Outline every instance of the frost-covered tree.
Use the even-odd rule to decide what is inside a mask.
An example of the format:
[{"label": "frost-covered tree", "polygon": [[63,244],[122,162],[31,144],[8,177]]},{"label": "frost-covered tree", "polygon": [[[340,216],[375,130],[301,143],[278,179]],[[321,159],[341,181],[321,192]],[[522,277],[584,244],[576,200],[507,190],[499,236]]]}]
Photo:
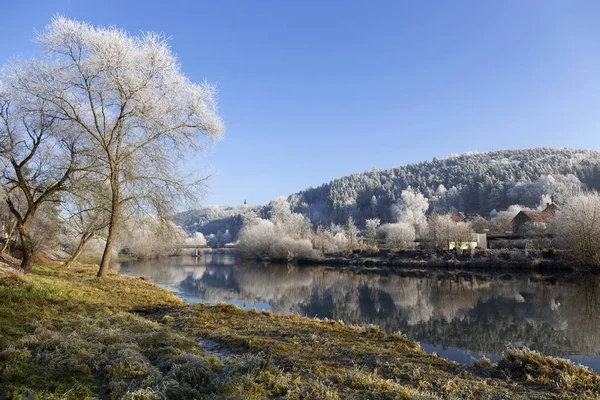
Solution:
[{"label": "frost-covered tree", "polygon": [[463,247],[470,246],[470,244],[473,240],[473,231],[470,224],[463,222],[456,222],[451,225],[450,234],[450,242],[454,243],[455,248],[461,253]]},{"label": "frost-covered tree", "polygon": [[423,195],[410,187],[406,188],[408,189],[402,191],[400,200],[392,206],[392,212],[397,222],[402,222],[412,225],[418,236],[421,228],[425,226],[427,221],[425,215],[429,207],[429,202]]},{"label": "frost-covered tree", "polygon": [[[486,216],[493,210],[503,210],[516,203],[532,208],[537,206],[541,195],[549,194],[557,204],[561,204],[577,186],[600,190],[600,152],[585,150],[535,148],[533,149],[505,150],[485,153],[475,153],[418,163],[382,170],[373,170],[341,177],[321,186],[305,190],[294,195],[296,204],[302,204],[302,208],[291,208],[295,212],[300,212],[310,217],[312,222],[327,225],[331,223],[343,224],[351,214],[359,227],[363,227],[367,218],[380,218],[383,224],[395,221],[390,209],[401,197],[401,191],[410,186],[430,200],[432,210],[440,214],[461,212]],[[508,192],[517,185],[532,185],[532,187],[519,189],[530,204],[520,200],[521,194],[510,192],[516,197],[508,198]],[[549,186],[536,181],[542,177],[548,182],[550,174],[555,182]],[[375,213],[370,201],[374,196],[377,201],[377,212]],[[553,188],[553,193],[537,189],[544,186]],[[319,219],[313,219],[317,214]]]},{"label": "frost-covered tree", "polygon": [[238,243],[240,251],[244,256],[252,258],[272,258],[281,260],[299,258],[315,258],[317,255],[313,248],[313,245],[324,250],[329,247],[331,241],[322,230],[316,235],[313,233],[310,221],[303,215],[291,212],[289,203],[285,198],[281,197],[270,202],[266,209],[264,214],[268,216],[269,221],[256,216],[245,219],[244,225],[239,235]]},{"label": "frost-covered tree", "polygon": [[191,82],[181,71],[179,64],[164,35],[152,33],[132,36],[120,29],[97,27],[58,16],[37,37],[37,42],[43,47],[44,57],[25,63],[16,71],[15,78],[26,95],[49,103],[49,115],[59,121],[75,125],[93,146],[102,166],[101,170],[110,188],[111,217],[106,238],[106,246],[98,274],[99,278],[107,272],[120,220],[131,214],[153,212],[160,216],[168,214],[179,200],[193,198],[203,186],[203,177],[187,176],[182,173],[182,162],[188,154],[197,154],[221,136],[224,127],[217,113],[214,87],[205,83],[199,85]]},{"label": "frost-covered tree", "polygon": [[471,227],[475,233],[483,233],[489,231],[489,222],[484,218],[480,217],[476,217],[473,221],[471,225]]},{"label": "frost-covered tree", "polygon": [[144,259],[156,258],[171,255],[177,248],[187,237],[185,231],[171,221],[152,216],[140,216],[130,220],[125,227],[125,231],[121,233],[121,248],[127,251],[133,256]]},{"label": "frost-covered tree", "polygon": [[358,248],[358,235],[359,231],[358,228],[354,222],[354,221],[353,217],[349,217],[348,220],[347,225],[347,229],[349,244],[349,249],[351,252]]},{"label": "frost-covered tree", "polygon": [[426,237],[430,240],[431,246],[434,250],[447,250],[451,240],[452,226],[456,223],[449,214],[445,214],[441,215],[434,212],[429,218]]},{"label": "frost-covered tree", "polygon": [[519,212],[523,210],[527,210],[527,208],[520,205],[511,205],[508,209],[503,211],[497,212],[494,209],[490,214],[490,230],[492,233],[501,234],[512,233],[513,228],[512,221]]},{"label": "frost-covered tree", "polygon": [[26,68],[20,65],[14,64],[4,69],[0,78],[0,183],[2,187],[3,199],[14,218],[20,239],[22,251],[22,261],[21,266],[26,272],[31,269],[35,251],[41,247],[35,244],[32,232],[34,221],[48,221],[44,216],[35,217],[41,209],[50,210],[60,200],[60,196],[71,188],[75,182],[95,164],[95,160],[78,127],[57,117],[54,113],[50,101],[32,96],[27,93],[21,76]]},{"label": "frost-covered tree", "polygon": [[377,229],[380,225],[381,221],[377,218],[373,218],[375,219],[367,219],[365,223],[366,233],[366,237],[369,242],[369,246],[374,246],[376,243],[376,239]]},{"label": "frost-covered tree", "polygon": [[276,224],[284,224],[288,222],[292,217],[292,212],[290,208],[290,205],[284,197],[278,197],[270,202],[267,207],[269,220]]},{"label": "frost-covered tree", "polygon": [[514,203],[522,204],[529,207],[535,208],[542,197],[551,197],[555,202],[562,203],[569,197],[579,194],[583,187],[581,181],[573,174],[564,175],[558,174],[552,175],[545,175],[532,182],[526,183],[519,183],[507,191],[507,196],[510,201]]},{"label": "frost-covered tree", "polygon": [[583,194],[569,198],[555,217],[554,226],[558,239],[560,245],[565,249],[570,250],[575,258],[581,262],[587,264],[600,265],[600,195],[594,191],[593,193]]},{"label": "frost-covered tree", "polygon": [[410,224],[403,222],[399,222],[401,223],[385,224],[380,226],[379,229],[380,233],[384,238],[386,246],[393,251],[398,251],[410,248],[416,237],[414,227]]}]

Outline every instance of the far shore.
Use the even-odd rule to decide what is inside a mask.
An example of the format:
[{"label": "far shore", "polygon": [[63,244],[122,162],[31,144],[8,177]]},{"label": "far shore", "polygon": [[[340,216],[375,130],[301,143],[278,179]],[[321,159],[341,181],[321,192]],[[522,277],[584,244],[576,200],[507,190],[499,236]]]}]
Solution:
[{"label": "far shore", "polygon": [[335,265],[347,267],[354,269],[366,268],[380,270],[400,270],[406,268],[476,269],[520,271],[524,270],[533,271],[594,271],[593,267],[580,264],[571,259],[565,253],[552,250],[534,251],[498,249],[488,249],[476,251],[472,253],[464,252],[460,254],[449,252],[439,252],[433,254],[417,250],[410,250],[399,252],[384,250],[376,253],[363,251],[346,255],[332,254],[317,259],[299,258],[278,259],[240,256],[244,259],[301,265]]}]

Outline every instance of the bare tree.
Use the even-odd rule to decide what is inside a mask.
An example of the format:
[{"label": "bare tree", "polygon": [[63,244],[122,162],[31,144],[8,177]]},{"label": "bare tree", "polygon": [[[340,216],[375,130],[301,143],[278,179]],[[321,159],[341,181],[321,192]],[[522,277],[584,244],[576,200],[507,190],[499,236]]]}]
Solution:
[{"label": "bare tree", "polygon": [[435,251],[440,250],[448,250],[451,238],[451,234],[453,226],[456,223],[449,214],[440,215],[434,212],[430,216],[427,228],[427,237],[431,242],[432,249]]},{"label": "bare tree", "polygon": [[374,219],[367,219],[365,222],[367,234],[366,235],[367,238],[371,247],[376,246],[376,237],[377,229],[380,225],[380,219],[376,218],[372,218]]},{"label": "bare tree", "polygon": [[473,241],[473,233],[472,229],[470,225],[464,222],[455,222],[451,225],[450,234],[450,241],[454,243],[455,248],[459,254],[463,251],[463,246],[467,245],[470,250],[470,246]]},{"label": "bare tree", "polygon": [[32,266],[36,245],[32,236],[32,225],[39,210],[60,200],[60,194],[69,188],[77,174],[83,173],[93,161],[82,145],[81,134],[73,125],[59,119],[48,110],[48,102],[24,94],[16,76],[22,72],[18,66],[13,66],[5,71],[0,81],[0,180],[5,193],[4,199],[10,211],[14,216],[22,247],[22,269],[29,271]]},{"label": "bare tree", "polygon": [[600,195],[594,191],[593,193],[577,195],[568,199],[560,211],[555,215],[554,228],[557,234],[557,238],[561,247],[571,251],[574,257],[581,262],[590,265],[596,265],[600,264]]},{"label": "bare tree", "polygon": [[64,196],[63,201],[62,213],[64,217],[64,224],[67,231],[67,235],[76,238],[76,244],[69,259],[66,263],[66,267],[69,267],[76,262],[84,250],[86,245],[97,236],[106,237],[106,231],[110,222],[110,198],[108,186],[96,180],[87,179],[82,181],[68,193]]},{"label": "bare tree", "polygon": [[396,251],[408,249],[413,243],[416,237],[414,228],[411,224],[403,222],[381,225],[378,229],[380,234],[384,236],[386,245],[391,250]]},{"label": "bare tree", "polygon": [[214,87],[208,84],[193,84],[181,71],[176,58],[163,35],[148,33],[136,38],[116,28],[98,28],[59,16],[37,37],[46,56],[38,61],[27,63],[24,71],[17,76],[24,92],[53,104],[53,118],[77,124],[96,149],[102,161],[102,173],[106,176],[110,193],[110,215],[105,250],[97,276],[103,277],[108,269],[120,219],[140,212],[153,212],[160,216],[171,211],[179,200],[190,200],[199,194],[205,178],[182,174],[182,162],[187,154],[200,152],[221,137],[223,125],[217,113]]},{"label": "bare tree", "polygon": [[349,247],[350,252],[353,252],[357,247],[358,249],[358,235],[359,231],[357,226],[356,225],[352,216],[351,215],[348,219],[347,225],[348,229]]}]

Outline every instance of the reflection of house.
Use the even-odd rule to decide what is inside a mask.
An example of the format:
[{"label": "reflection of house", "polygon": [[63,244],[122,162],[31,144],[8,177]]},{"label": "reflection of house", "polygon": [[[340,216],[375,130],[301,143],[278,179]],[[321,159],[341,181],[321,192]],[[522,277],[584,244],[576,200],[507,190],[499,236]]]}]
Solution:
[{"label": "reflection of house", "polygon": [[539,226],[546,228],[547,224],[553,220],[555,213],[561,208],[554,203],[548,203],[545,209],[541,212],[526,210],[521,211],[516,215],[512,221],[512,228],[514,233],[523,233],[529,225]]}]

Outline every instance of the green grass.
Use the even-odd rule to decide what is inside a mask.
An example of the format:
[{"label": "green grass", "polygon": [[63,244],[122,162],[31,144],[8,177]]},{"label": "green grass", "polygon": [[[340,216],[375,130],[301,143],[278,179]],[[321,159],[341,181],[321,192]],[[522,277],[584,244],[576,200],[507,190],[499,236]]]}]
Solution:
[{"label": "green grass", "polygon": [[[599,398],[600,394],[600,376],[567,361],[549,358],[526,350],[510,350],[497,365],[483,361],[472,367],[460,366],[426,353],[416,344],[399,335],[388,335],[374,327],[347,326],[339,322],[314,320],[293,316],[279,316],[264,312],[246,311],[227,305],[186,305],[167,291],[140,279],[120,276],[113,272],[102,281],[95,278],[96,266],[84,266],[68,269],[56,264],[36,265],[32,273],[22,276],[0,273],[0,399],[318,399],[464,399]],[[218,346],[217,350],[203,348],[209,342]]]}]

